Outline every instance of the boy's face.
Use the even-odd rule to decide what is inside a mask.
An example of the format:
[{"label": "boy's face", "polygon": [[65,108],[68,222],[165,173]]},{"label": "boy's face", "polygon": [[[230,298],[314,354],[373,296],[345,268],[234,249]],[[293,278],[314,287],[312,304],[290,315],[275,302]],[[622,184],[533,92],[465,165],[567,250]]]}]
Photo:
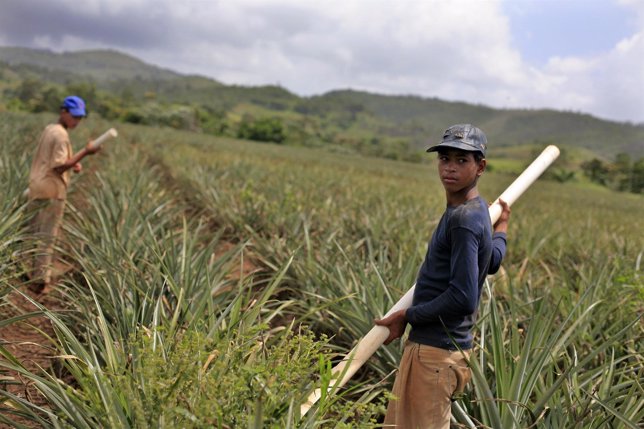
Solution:
[{"label": "boy's face", "polygon": [[61,109],[60,118],[59,122],[67,129],[71,130],[77,127],[83,118],[82,116],[74,116],[68,111],[64,109]]},{"label": "boy's face", "polygon": [[461,191],[470,189],[475,185],[478,178],[484,171],[486,164],[486,160],[482,159],[477,162],[474,153],[457,149],[448,149],[439,151],[438,156],[438,170],[440,179],[445,189],[449,193],[458,193]]}]

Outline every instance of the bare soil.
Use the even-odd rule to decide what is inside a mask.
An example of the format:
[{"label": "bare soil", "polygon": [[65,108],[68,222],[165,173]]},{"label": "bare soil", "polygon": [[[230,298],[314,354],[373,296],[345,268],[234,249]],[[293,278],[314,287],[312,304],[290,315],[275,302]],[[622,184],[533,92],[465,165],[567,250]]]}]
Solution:
[{"label": "bare soil", "polygon": [[[0,328],[0,343],[29,371],[36,374],[51,370],[55,359],[55,351],[48,337],[54,337],[54,330],[49,320],[43,316],[34,316],[27,319]],[[18,289],[10,292],[6,299],[10,305],[0,307],[0,319],[5,320],[9,318],[39,310],[28,298],[53,311],[61,310],[64,306],[60,295],[56,289],[47,294],[37,293],[31,290],[27,286],[23,286]],[[47,402],[29,380],[24,378],[16,372],[2,373],[1,388],[21,398],[25,398],[35,405],[46,407]],[[10,416],[17,423],[32,428],[41,427],[33,422],[20,417]],[[0,423],[0,428],[8,428],[13,427]]]}]

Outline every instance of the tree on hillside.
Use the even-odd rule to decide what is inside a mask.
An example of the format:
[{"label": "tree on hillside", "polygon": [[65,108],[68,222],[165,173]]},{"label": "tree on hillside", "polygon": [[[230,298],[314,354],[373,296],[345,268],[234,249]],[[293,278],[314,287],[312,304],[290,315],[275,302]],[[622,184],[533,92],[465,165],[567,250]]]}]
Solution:
[{"label": "tree on hillside", "polygon": [[94,106],[97,106],[98,97],[97,94],[97,90],[95,84],[86,82],[75,82],[70,84],[66,88],[66,93],[70,95],[75,95],[79,96],[84,99],[87,105],[88,109],[90,109]]},{"label": "tree on hillside", "polygon": [[280,119],[276,118],[261,118],[256,120],[251,117],[247,116],[241,121],[238,129],[237,136],[239,138],[257,141],[280,143],[284,142],[286,138],[286,135],[284,127]]},{"label": "tree on hillside", "polygon": [[621,191],[631,191],[633,182],[633,164],[630,155],[626,153],[619,153],[616,157],[616,159],[612,169],[613,175],[613,180],[617,189]]},{"label": "tree on hillside", "polygon": [[597,158],[593,158],[592,160],[582,163],[581,166],[582,170],[587,177],[593,182],[605,186],[608,184],[609,180],[610,170],[604,162]]},{"label": "tree on hillside", "polygon": [[21,81],[19,85],[14,89],[9,89],[5,91],[5,98],[9,100],[13,99],[14,106],[17,106],[18,109],[36,113],[41,112],[56,112],[63,97],[60,92],[56,87],[48,85],[38,79],[28,78]]},{"label": "tree on hillside", "polygon": [[633,163],[629,154],[621,153],[616,158],[615,163],[607,163],[595,158],[589,161],[582,163],[581,167],[585,175],[593,182],[620,191],[636,193],[642,193],[644,189],[644,157]]},{"label": "tree on hillside", "polygon": [[632,184],[632,188],[631,192],[635,193],[640,194],[644,193],[644,157],[643,157],[633,164],[632,175],[633,175]]},{"label": "tree on hillside", "polygon": [[196,115],[198,126],[204,133],[216,135],[226,135],[230,127],[227,118],[226,110],[205,105],[202,105],[196,109]]},{"label": "tree on hillside", "polygon": [[28,104],[32,100],[38,97],[42,91],[44,86],[43,82],[37,79],[27,78],[22,81],[15,91],[14,96],[18,98],[22,103]]}]

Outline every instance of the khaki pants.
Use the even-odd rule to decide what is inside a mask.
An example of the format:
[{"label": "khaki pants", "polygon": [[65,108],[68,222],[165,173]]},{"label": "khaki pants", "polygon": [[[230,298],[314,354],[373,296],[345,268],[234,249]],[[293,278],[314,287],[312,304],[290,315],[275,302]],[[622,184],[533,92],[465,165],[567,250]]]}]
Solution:
[{"label": "khaki pants", "polygon": [[454,394],[462,391],[471,378],[471,372],[466,362],[470,355],[470,351],[451,351],[407,341],[398,373],[395,380],[392,393],[395,397],[390,400],[383,426],[385,428],[410,429],[449,429],[451,413],[451,401]]},{"label": "khaki pants", "polygon": [[65,204],[65,200],[51,199],[45,200],[32,200],[29,205],[29,210],[35,212],[30,224],[30,232],[33,234],[35,242],[35,252],[32,259],[32,266],[31,279],[38,283],[49,285],[52,279],[52,266],[54,254],[54,250],[59,233],[64,211]]}]

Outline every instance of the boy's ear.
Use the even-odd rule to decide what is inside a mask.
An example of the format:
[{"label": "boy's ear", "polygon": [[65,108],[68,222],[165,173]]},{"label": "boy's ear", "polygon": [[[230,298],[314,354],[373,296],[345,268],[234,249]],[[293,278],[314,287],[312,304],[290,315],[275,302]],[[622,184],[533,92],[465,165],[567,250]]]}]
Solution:
[{"label": "boy's ear", "polygon": [[483,158],[478,162],[477,176],[481,176],[482,174],[485,170],[487,164],[487,160],[484,158]]}]

